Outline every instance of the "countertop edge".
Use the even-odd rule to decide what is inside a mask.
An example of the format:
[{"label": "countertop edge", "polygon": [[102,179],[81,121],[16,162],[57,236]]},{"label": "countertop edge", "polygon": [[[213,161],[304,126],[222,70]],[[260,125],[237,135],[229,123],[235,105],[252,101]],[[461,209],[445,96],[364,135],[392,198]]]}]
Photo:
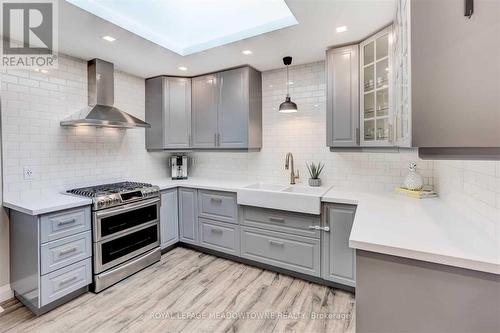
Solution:
[{"label": "countertop edge", "polygon": [[461,268],[500,275],[500,264],[492,262],[487,262],[464,258],[460,258],[441,254],[437,254],[414,250],[399,248],[383,245],[352,240],[349,240],[349,246],[354,249],[377,253],[399,257],[413,259],[415,260]]},{"label": "countertop edge", "polygon": [[19,212],[34,216],[50,213],[63,210],[80,207],[91,205],[91,201],[86,201],[70,203],[56,205],[43,208],[39,209],[31,209],[11,203],[7,201],[3,201],[3,206],[10,209],[15,210]]}]

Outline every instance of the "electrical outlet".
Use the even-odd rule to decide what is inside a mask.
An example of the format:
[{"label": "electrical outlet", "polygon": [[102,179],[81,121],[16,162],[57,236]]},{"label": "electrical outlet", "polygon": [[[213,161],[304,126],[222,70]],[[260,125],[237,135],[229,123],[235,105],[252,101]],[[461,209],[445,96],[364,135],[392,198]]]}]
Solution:
[{"label": "electrical outlet", "polygon": [[26,166],[23,168],[24,180],[32,180],[33,178],[33,171],[31,167]]}]

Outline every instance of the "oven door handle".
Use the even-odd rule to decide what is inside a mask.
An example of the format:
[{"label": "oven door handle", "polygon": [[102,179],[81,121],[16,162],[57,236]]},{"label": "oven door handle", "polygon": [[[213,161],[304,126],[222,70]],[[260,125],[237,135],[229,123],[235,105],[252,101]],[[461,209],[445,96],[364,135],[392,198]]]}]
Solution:
[{"label": "oven door handle", "polygon": [[154,204],[158,204],[160,202],[160,198],[153,198],[155,199],[150,199],[123,205],[116,208],[108,209],[103,209],[105,210],[95,212],[97,220],[98,219],[100,219],[104,217],[115,215],[133,210],[144,207]]}]

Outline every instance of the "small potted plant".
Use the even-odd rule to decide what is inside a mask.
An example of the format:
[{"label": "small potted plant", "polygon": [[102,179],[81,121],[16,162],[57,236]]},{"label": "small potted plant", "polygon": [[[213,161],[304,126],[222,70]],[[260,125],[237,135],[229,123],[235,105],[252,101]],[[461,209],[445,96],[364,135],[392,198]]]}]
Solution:
[{"label": "small potted plant", "polygon": [[319,162],[318,164],[313,163],[307,164],[306,165],[308,169],[310,176],[309,181],[309,185],[313,187],[317,187],[321,186],[321,180],[319,177],[324,167],[324,163]]}]

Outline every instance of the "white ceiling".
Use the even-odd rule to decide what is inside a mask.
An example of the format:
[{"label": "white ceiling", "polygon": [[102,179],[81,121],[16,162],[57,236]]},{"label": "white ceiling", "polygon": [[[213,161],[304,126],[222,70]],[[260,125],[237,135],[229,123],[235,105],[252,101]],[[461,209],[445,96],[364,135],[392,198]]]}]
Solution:
[{"label": "white ceiling", "polygon": [[[202,51],[293,25],[298,23],[288,7],[284,0],[181,0],[165,0],[157,1],[153,0],[139,1],[108,0],[104,1],[86,0],[66,0],[81,8],[144,38],[179,54],[184,56]],[[214,24],[214,22],[224,22],[224,24]]]},{"label": "white ceiling", "polygon": [[[94,58],[100,58],[114,63],[117,69],[142,77],[150,77],[163,74],[185,76],[192,76],[241,65],[248,64],[262,71],[282,67],[282,58],[288,55],[292,56],[294,65],[323,60],[326,47],[358,41],[388,24],[392,21],[394,10],[394,0],[285,0],[299,24],[235,42],[190,55],[182,56],[144,39],[81,9],[65,1],[60,1],[59,12],[59,52],[87,60]],[[117,40],[111,43],[101,39],[106,35],[114,36]],[[348,31],[338,34],[335,29],[343,25],[347,26]],[[246,56],[242,54],[241,50],[251,50],[254,54]],[[187,67],[187,71],[178,70],[179,65]]]}]

